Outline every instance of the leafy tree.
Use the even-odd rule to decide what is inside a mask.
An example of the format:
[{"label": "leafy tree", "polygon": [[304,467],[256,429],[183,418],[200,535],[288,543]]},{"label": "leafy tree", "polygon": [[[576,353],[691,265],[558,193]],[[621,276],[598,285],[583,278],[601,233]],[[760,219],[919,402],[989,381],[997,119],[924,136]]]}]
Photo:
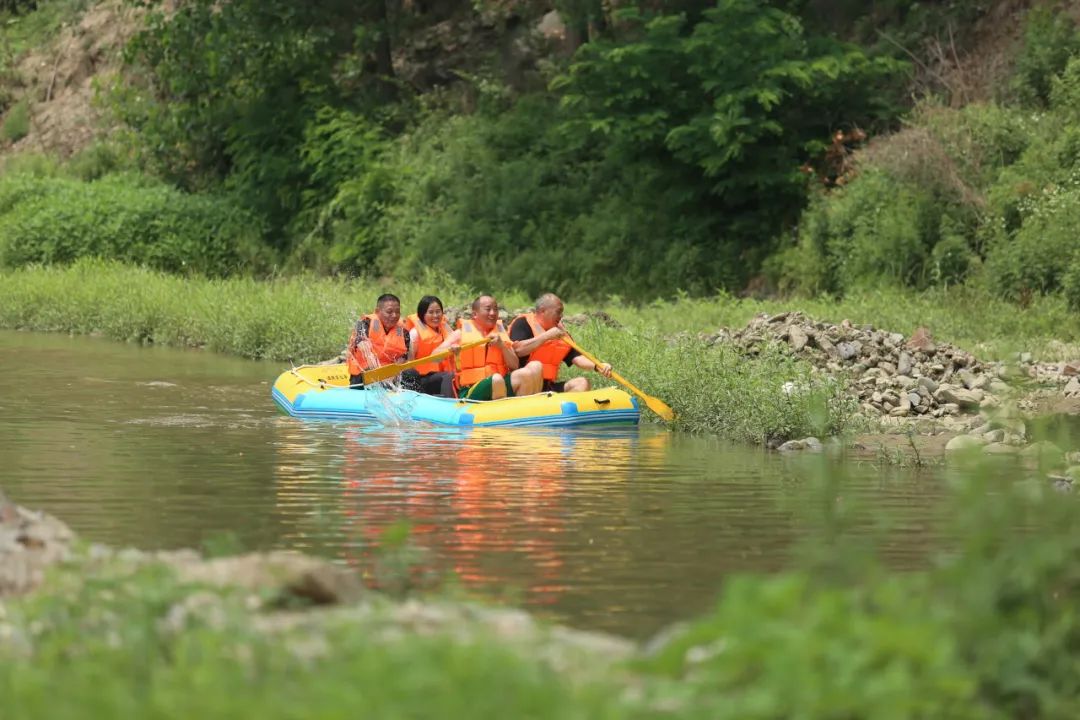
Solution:
[{"label": "leafy tree", "polygon": [[[300,4],[291,0],[193,0],[181,4],[171,13],[146,0],[131,0],[148,8],[146,26],[128,45],[126,57],[130,64],[145,71],[142,89],[123,88],[116,96],[120,116],[142,135],[149,162],[166,177],[186,188],[199,188],[224,181],[252,207],[267,216],[274,227],[283,228],[301,208],[302,190],[307,180],[300,150],[307,127],[321,107],[363,101],[360,92],[349,98],[335,75],[339,60],[354,53],[368,58],[372,84],[382,88],[389,82],[389,47],[385,29],[385,1],[317,0]],[[355,31],[366,20],[373,20],[368,32]]]},{"label": "leafy tree", "polygon": [[564,128],[572,135],[586,136],[606,147],[607,161],[616,165],[644,160],[657,165],[659,185],[680,188],[704,212],[723,220],[719,238],[705,241],[714,249],[719,242],[736,248],[742,257],[752,259],[804,203],[804,178],[799,171],[800,164],[822,150],[831,130],[848,124],[872,124],[896,111],[879,85],[897,76],[903,65],[888,58],[871,58],[858,48],[825,39],[808,37],[796,16],[751,0],[721,0],[692,25],[684,14],[648,16],[634,8],[618,14],[619,22],[638,27],[636,40],[604,40],[584,45],[567,72],[553,82],[571,115]]}]

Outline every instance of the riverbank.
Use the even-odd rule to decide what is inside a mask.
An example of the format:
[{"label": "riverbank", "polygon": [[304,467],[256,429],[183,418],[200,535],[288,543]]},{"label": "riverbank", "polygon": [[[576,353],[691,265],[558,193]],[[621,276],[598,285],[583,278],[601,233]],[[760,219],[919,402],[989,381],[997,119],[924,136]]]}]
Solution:
[{"label": "riverbank", "polygon": [[[824,501],[796,569],[769,576],[739,575],[727,579],[711,614],[668,628],[644,643],[542,623],[519,611],[460,602],[448,593],[395,599],[365,587],[349,567],[287,552],[208,558],[189,550],[151,553],[81,542],[60,520],[0,500],[0,688],[11,720],[72,715],[93,719],[112,717],[347,717],[361,707],[378,716],[604,718],[935,717],[979,718],[1072,717],[1079,709],[1073,644],[1080,635],[1080,594],[1068,591],[1078,572],[1080,504],[1041,484],[1027,485],[994,461],[954,488],[949,510],[951,542],[923,572],[888,573],[864,545],[845,542],[844,512]],[[823,499],[844,491],[842,473],[816,477]]]},{"label": "riverbank", "polygon": [[[99,335],[117,340],[200,348],[246,357],[271,359],[293,364],[319,361],[338,356],[358,313],[370,312],[378,295],[391,290],[402,297],[406,309],[422,295],[436,292],[451,309],[469,304],[475,291],[439,276],[422,283],[385,284],[370,280],[347,281],[304,277],[269,281],[187,278],[112,263],[81,261],[69,267],[41,267],[0,273],[0,327]],[[854,420],[853,407],[841,385],[812,375],[810,366],[778,350],[763,353],[750,362],[732,348],[717,347],[705,352],[701,340],[689,334],[673,336],[659,327],[632,328],[620,323],[587,322],[575,326],[575,337],[586,348],[617,367],[638,386],[670,403],[679,414],[675,427],[690,432],[713,433],[736,440],[760,444],[813,434],[831,435],[846,431]],[[502,307],[511,311],[528,307],[531,301],[520,295],[498,294]],[[794,382],[806,390],[795,397],[783,391],[784,383]],[[570,305],[571,315],[585,309]]]},{"label": "riverbank", "polygon": [[[648,392],[665,400],[678,412],[678,429],[775,447],[787,440],[885,430],[928,434],[967,433],[1001,417],[1072,408],[1067,368],[1080,368],[1080,322],[1055,298],[1038,300],[1025,310],[980,301],[963,288],[950,295],[877,292],[827,305],[819,301],[762,302],[721,297],[709,301],[686,299],[638,308],[615,302],[599,307],[567,306],[577,340]],[[468,305],[475,290],[437,275],[420,284],[302,277],[274,280],[185,278],[118,264],[87,260],[68,267],[31,268],[0,273],[0,327],[104,336],[116,340],[210,349],[215,352],[301,364],[337,356],[357,314],[368,311],[376,296],[389,290],[401,295],[408,310],[413,299],[435,291],[453,311]],[[504,312],[527,308],[530,300],[519,294],[499,294]],[[845,318],[837,324],[791,310],[794,306]],[[911,347],[916,329],[922,327],[923,346]],[[962,346],[962,340],[984,350],[982,357]]]}]

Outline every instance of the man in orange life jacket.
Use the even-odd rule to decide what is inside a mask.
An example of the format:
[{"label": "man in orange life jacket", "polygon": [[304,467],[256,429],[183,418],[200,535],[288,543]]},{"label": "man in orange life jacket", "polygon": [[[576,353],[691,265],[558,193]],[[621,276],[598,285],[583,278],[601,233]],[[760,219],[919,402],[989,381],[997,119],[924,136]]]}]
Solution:
[{"label": "man in orange life jacket", "polygon": [[[350,386],[362,386],[362,372],[389,364],[401,362],[411,358],[409,336],[401,321],[400,300],[392,294],[383,294],[377,300],[375,312],[360,318],[354,328],[348,344],[346,356],[348,370],[350,374]],[[368,354],[364,352],[366,348],[374,358],[375,364],[371,365]]]},{"label": "man in orange life jacket", "polygon": [[[478,400],[490,400],[537,393],[541,383],[541,367],[539,363],[521,364],[511,345],[510,339],[499,317],[499,309],[496,300],[491,295],[481,295],[472,302],[472,318],[459,320],[459,328],[451,333],[436,351],[450,348],[457,354],[455,378],[459,397]],[[494,338],[489,344],[461,350],[459,346],[486,337]]]},{"label": "man in orange life jacket", "polygon": [[588,391],[592,385],[586,377],[576,377],[564,382],[557,382],[560,362],[589,371],[595,371],[605,377],[611,377],[612,369],[606,362],[598,365],[581,355],[561,339],[569,335],[561,324],[564,309],[562,301],[554,294],[548,293],[541,296],[537,301],[534,312],[518,316],[510,323],[509,334],[515,352],[523,363],[541,362],[542,368],[542,392],[577,392]]}]

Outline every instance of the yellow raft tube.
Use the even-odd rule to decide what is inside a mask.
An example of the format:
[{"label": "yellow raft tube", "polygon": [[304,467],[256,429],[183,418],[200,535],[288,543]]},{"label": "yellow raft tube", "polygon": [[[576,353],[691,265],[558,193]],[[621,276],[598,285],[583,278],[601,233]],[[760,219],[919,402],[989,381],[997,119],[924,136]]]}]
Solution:
[{"label": "yellow raft tube", "polygon": [[272,397],[282,410],[294,417],[319,419],[376,421],[391,416],[444,425],[465,426],[549,426],[554,427],[605,424],[629,425],[638,424],[640,412],[637,400],[616,387],[575,393],[547,393],[489,401],[462,400],[437,397],[406,390],[352,389],[348,387],[349,375],[344,364],[329,365],[307,365],[284,371],[273,384]]}]

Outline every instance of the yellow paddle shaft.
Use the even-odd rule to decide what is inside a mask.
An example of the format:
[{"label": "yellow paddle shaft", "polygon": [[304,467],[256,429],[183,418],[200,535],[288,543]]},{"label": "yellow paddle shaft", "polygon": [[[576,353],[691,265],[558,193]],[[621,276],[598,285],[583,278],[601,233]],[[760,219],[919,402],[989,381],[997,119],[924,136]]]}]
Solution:
[{"label": "yellow paddle shaft", "polygon": [[[396,376],[402,372],[430,362],[438,362],[452,355],[455,351],[448,349],[428,356],[401,363],[390,364],[362,372],[362,378],[365,385],[386,380]],[[489,343],[493,338],[489,337],[460,345],[461,351]]]}]

